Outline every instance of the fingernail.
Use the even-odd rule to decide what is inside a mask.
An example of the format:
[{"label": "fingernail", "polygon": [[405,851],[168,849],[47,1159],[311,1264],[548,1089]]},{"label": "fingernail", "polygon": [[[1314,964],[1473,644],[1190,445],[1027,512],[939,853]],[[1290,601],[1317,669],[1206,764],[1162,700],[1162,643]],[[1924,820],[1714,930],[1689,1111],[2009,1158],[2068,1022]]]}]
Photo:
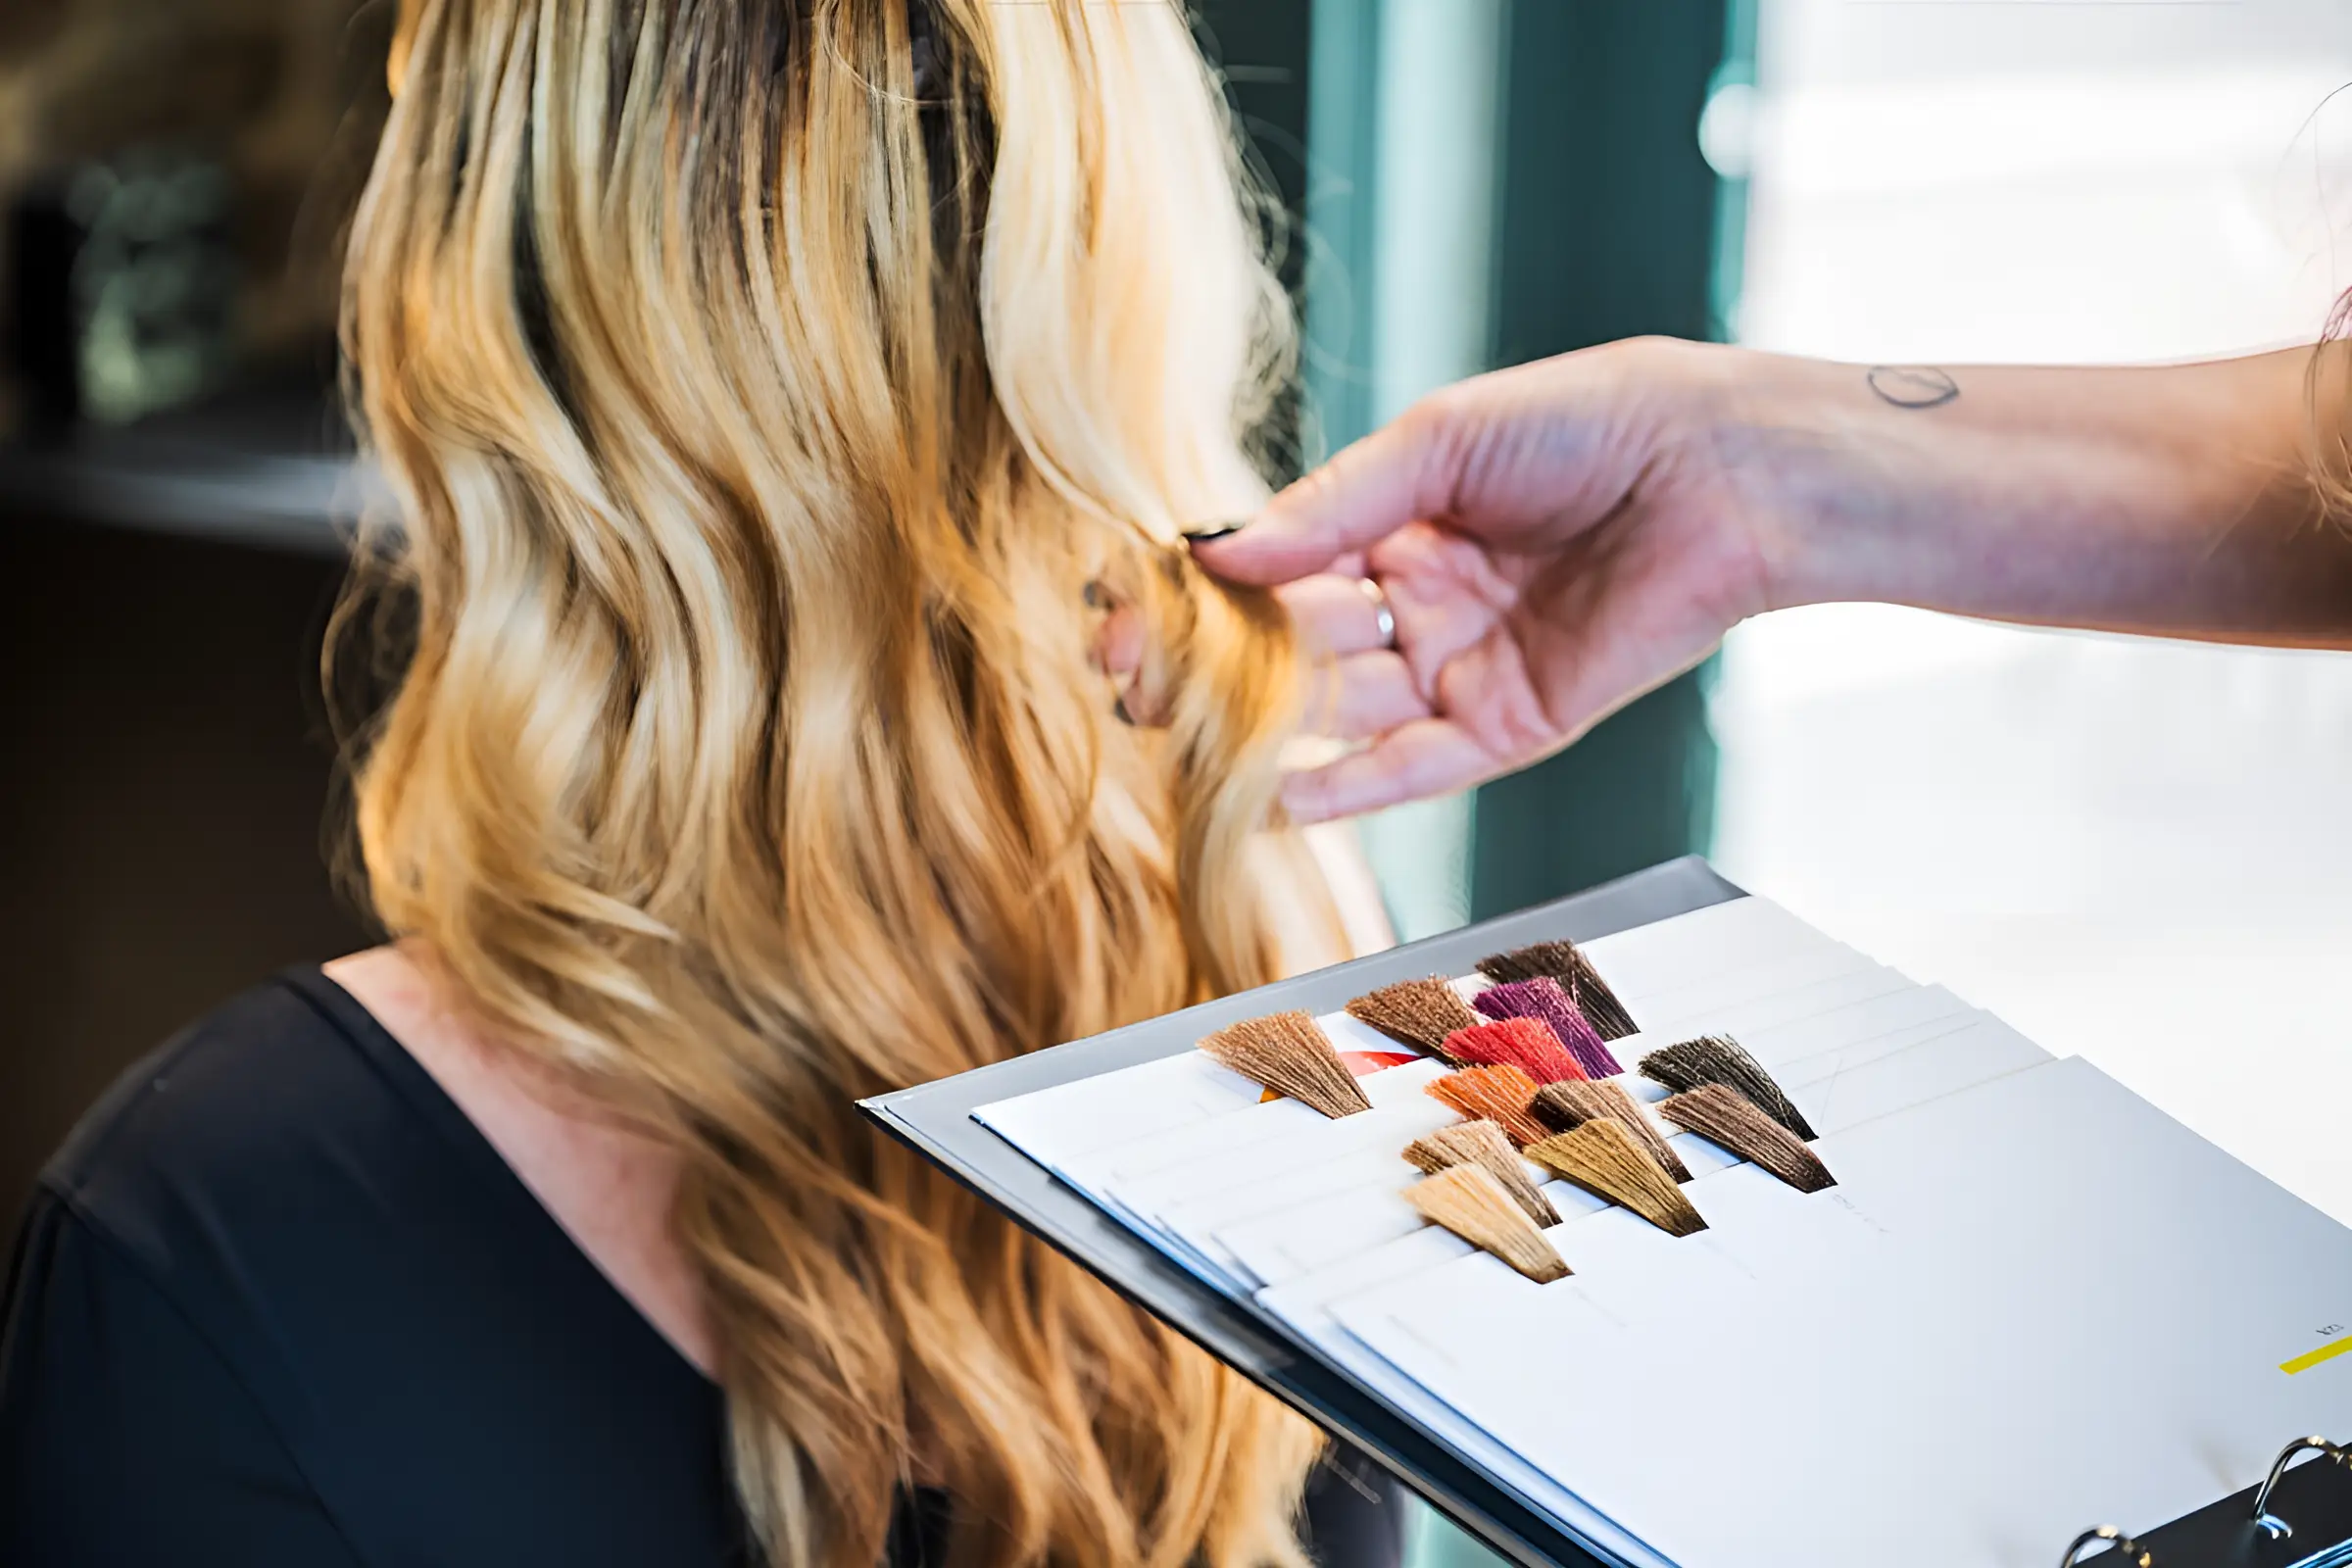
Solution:
[{"label": "fingernail", "polygon": [[1133,727],[1135,722],[1126,705],[1123,696],[1114,700],[1113,710],[1114,717],[1123,724]]},{"label": "fingernail", "polygon": [[1249,519],[1204,524],[1197,528],[1185,530],[1182,537],[1188,547],[1196,547],[1201,544],[1221,540],[1236,534],[1246,526]]}]

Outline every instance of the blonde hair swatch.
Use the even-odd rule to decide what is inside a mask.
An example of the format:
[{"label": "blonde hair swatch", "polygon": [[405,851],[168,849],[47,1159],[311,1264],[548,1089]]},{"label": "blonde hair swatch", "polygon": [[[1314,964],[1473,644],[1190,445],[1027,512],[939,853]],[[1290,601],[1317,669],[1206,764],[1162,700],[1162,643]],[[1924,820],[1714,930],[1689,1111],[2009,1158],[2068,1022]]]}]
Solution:
[{"label": "blonde hair swatch", "polygon": [[1734,1089],[1800,1139],[1809,1140],[1816,1136],[1808,1121],[1760,1062],[1729,1036],[1707,1036],[1663,1047],[1642,1056],[1640,1066],[1641,1073],[1671,1090],[1684,1091],[1718,1083]]},{"label": "blonde hair swatch", "polygon": [[1679,1184],[1692,1179],[1685,1162],[1647,1117],[1620,1081],[1556,1082],[1540,1089],[1531,1108],[1538,1120],[1566,1132],[1597,1119],[1609,1119],[1624,1126],[1659,1165]]},{"label": "blonde hair swatch", "polygon": [[1444,978],[1432,977],[1394,983],[1350,1001],[1345,1009],[1350,1016],[1427,1054],[1445,1055],[1446,1038],[1459,1029],[1476,1025],[1482,1020]]},{"label": "blonde hair swatch", "polygon": [[1813,1193],[1837,1184],[1822,1160],[1806,1144],[1732,1087],[1712,1083],[1666,1099],[1658,1107],[1661,1114],[1678,1125],[1761,1167],[1800,1192]]},{"label": "blonde hair swatch", "polygon": [[[1286,904],[1325,902],[1295,835],[1264,833],[1304,686],[1281,604],[1194,569],[1178,541],[1185,525],[1249,514],[1266,495],[1250,450],[1290,376],[1290,308],[1266,255],[1270,200],[1250,186],[1224,97],[1178,6],[967,0],[815,6],[765,0],[405,0],[397,92],[348,245],[344,331],[353,399],[388,503],[357,553],[363,569],[338,634],[382,622],[409,647],[390,704],[350,736],[360,843],[374,911],[393,934],[422,941],[493,1034],[674,1152],[683,1166],[671,1227],[702,1287],[731,1431],[731,1476],[762,1562],[782,1568],[873,1568],[920,1431],[952,1506],[956,1568],[1304,1564],[1291,1521],[1318,1441],[1308,1425],[861,1120],[853,1102],[1277,979]],[[1165,728],[1122,727],[1095,666],[1092,580],[1147,622],[1152,688],[1175,694]]]},{"label": "blonde hair swatch", "polygon": [[1522,1147],[1548,1136],[1548,1130],[1529,1112],[1539,1087],[1523,1069],[1508,1065],[1464,1068],[1445,1075],[1426,1086],[1425,1092],[1460,1112],[1466,1119],[1487,1119],[1497,1124],[1514,1145]]},{"label": "blonde hair swatch", "polygon": [[1493,1173],[1477,1163],[1451,1166],[1407,1188],[1404,1196],[1425,1218],[1509,1265],[1521,1275],[1541,1285],[1567,1277],[1571,1272],[1551,1245]]},{"label": "blonde hair swatch", "polygon": [[1328,1117],[1342,1117],[1371,1109],[1368,1098],[1320,1027],[1304,1011],[1288,1011],[1236,1022],[1200,1040],[1200,1049],[1244,1077],[1306,1103]]},{"label": "blonde hair swatch", "polygon": [[1641,1032],[1630,1012],[1576,944],[1562,940],[1542,942],[1478,960],[1478,971],[1499,984],[1544,977],[1555,979],[1603,1041],[1612,1041]]},{"label": "blonde hair swatch", "polygon": [[1679,1238],[1707,1228],[1705,1222],[1679,1186],[1623,1124],[1603,1117],[1529,1146],[1527,1157],[1597,1197],[1629,1208],[1657,1227]]},{"label": "blonde hair swatch", "polygon": [[1493,1173],[1535,1224],[1545,1227],[1559,1223],[1561,1217],[1530,1177],[1527,1166],[1497,1123],[1482,1119],[1437,1130],[1414,1141],[1402,1151],[1402,1157],[1426,1174],[1433,1174],[1458,1164],[1476,1164]]}]

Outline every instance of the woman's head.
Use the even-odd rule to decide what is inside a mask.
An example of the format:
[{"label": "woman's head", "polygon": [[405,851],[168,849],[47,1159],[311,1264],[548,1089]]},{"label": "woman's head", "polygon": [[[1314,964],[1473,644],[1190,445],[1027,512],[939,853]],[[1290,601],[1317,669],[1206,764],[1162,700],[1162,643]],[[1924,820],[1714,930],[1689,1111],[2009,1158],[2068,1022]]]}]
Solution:
[{"label": "woman's head", "polygon": [[[1270,601],[1212,588],[1171,547],[1182,524],[1250,512],[1262,492],[1245,444],[1283,366],[1285,305],[1264,265],[1222,105],[1175,4],[886,0],[408,0],[394,50],[398,98],[352,238],[345,332],[358,411],[396,499],[401,542],[384,556],[414,601],[415,653],[358,765],[359,820],[370,893],[389,927],[424,938],[484,1013],[685,1153],[680,1214],[723,1344],[741,1494],[778,1562],[871,1563],[916,1423],[959,1503],[960,1553],[978,1562],[1238,1562],[1282,1556],[1306,1437],[1256,1395],[859,1127],[848,1102],[1272,977],[1276,958],[1256,839],[1296,699],[1287,629]],[[1164,736],[1121,728],[1088,661],[1090,580],[1145,610],[1178,702]]]}]

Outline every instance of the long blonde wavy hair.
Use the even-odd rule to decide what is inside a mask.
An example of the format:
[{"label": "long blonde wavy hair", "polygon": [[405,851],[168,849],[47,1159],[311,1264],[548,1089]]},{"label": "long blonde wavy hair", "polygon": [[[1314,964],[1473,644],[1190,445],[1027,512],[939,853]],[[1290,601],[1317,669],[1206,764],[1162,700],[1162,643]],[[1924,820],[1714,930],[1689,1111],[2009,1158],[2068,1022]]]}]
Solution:
[{"label": "long blonde wavy hair", "polygon": [[[1264,494],[1245,442],[1286,368],[1287,318],[1221,97],[1177,5],[910,0],[410,0],[395,40],[396,102],[352,233],[343,322],[357,416],[394,498],[398,537],[366,553],[409,606],[414,644],[392,698],[358,740],[353,778],[368,892],[388,930],[422,939],[498,1034],[677,1150],[686,1168],[673,1224],[700,1272],[730,1412],[736,1491],[767,1560],[796,1568],[871,1568],[919,1438],[951,1496],[958,1564],[1300,1563],[1291,1522],[1316,1440],[1299,1421],[860,1123],[850,1102],[1274,978],[1279,888],[1313,885],[1290,836],[1265,830],[1298,686],[1286,619],[1267,596],[1213,587],[1174,545],[1182,524],[1247,514]],[[1164,732],[1121,727],[1090,660],[1089,581],[1143,609],[1173,713]]]}]

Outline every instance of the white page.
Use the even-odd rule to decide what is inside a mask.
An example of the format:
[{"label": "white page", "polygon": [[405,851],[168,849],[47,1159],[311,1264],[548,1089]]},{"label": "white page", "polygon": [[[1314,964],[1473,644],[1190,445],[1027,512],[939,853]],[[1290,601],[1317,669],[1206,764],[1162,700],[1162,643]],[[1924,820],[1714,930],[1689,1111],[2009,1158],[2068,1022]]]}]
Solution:
[{"label": "white page", "polygon": [[1431,1227],[1257,1295],[1258,1306],[1287,1325],[1352,1380],[1389,1402],[1405,1418],[1486,1471],[1495,1481],[1577,1535],[1636,1568],[1675,1568],[1635,1537],[1583,1502],[1573,1492],[1538,1470],[1340,1328],[1327,1309],[1328,1303],[1392,1280],[1423,1274],[1438,1266],[1477,1255],[1469,1245],[1442,1228]]},{"label": "white page", "polygon": [[[1192,1203],[1208,1195],[1255,1186],[1278,1196],[1285,1176],[1368,1151],[1393,1158],[1412,1140],[1462,1120],[1458,1112],[1435,1098],[1417,1090],[1369,1110],[1339,1119],[1317,1118],[1313,1126],[1284,1128],[1279,1137],[1240,1140],[1131,1175],[1113,1176],[1102,1185],[1104,1195],[1138,1216],[1152,1220],[1168,1205]],[[1396,1069],[1396,1077],[1418,1069]],[[1440,1071],[1427,1074],[1431,1080],[1445,1075]]]},{"label": "white page", "polygon": [[[1336,1318],[1480,1426],[1685,1568],[1779,1563],[1872,1568],[1918,1553],[1954,1568],[2002,1568],[2051,1559],[2077,1531],[2104,1520],[2150,1529],[2253,1483],[2288,1437],[2352,1426],[2352,1357],[2287,1376],[2279,1365],[2323,1343],[2321,1327],[2352,1317],[2352,1236],[2076,1059],[2019,1072],[1821,1140],[1839,1188],[1799,1196],[1749,1168],[1718,1176],[1716,1250],[1781,1261],[1741,1285],[1616,1322],[1606,1305],[1642,1288],[1599,1276],[1626,1258],[1597,1247],[1599,1220],[1575,1228],[1584,1273],[1539,1288],[1477,1256],[1335,1304]],[[1770,1440],[1692,1443],[1693,1427]]]},{"label": "white page", "polygon": [[1763,1064],[1776,1071],[1782,1063],[1824,1051],[1880,1038],[1898,1030],[1973,1011],[1971,1005],[1941,986],[1912,987],[1853,1001],[1810,1017],[1776,1026],[1751,1029],[1737,1036],[1740,1045]]},{"label": "white page", "polygon": [[1684,1021],[1745,1004],[1775,995],[1855,975],[1879,972],[1886,967],[1845,945],[1826,942],[1822,946],[1728,969],[1702,971],[1670,990],[1642,999],[1642,1010],[1638,1016],[1645,1035],[1678,1035]]},{"label": "white page", "polygon": [[1324,1135],[1323,1130],[1408,1102],[1431,1102],[1425,1086],[1447,1073],[1446,1064],[1435,1058],[1423,1058],[1355,1080],[1374,1109],[1333,1119],[1303,1102],[1285,1098],[1247,1106],[1232,1113],[1145,1136],[1132,1137],[1062,1159],[1056,1167],[1071,1182],[1092,1193],[1143,1181],[1154,1173],[1173,1173],[1180,1178],[1200,1169],[1243,1157],[1250,1149],[1298,1139],[1312,1141]]},{"label": "white page", "polygon": [[1597,971],[1640,1021],[1639,999],[1672,991],[1699,979],[1749,964],[1838,946],[1828,937],[1765,898],[1747,896],[1578,944]]},{"label": "white page", "polygon": [[1838,1071],[1818,1080],[1785,1088],[1816,1132],[1825,1137],[2048,1061],[2049,1054],[2025,1036],[1988,1015],[1963,1028],[1853,1068]]},{"label": "white page", "polygon": [[1985,1023],[2001,1023],[1995,1015],[1965,1004],[1940,1015],[1857,1042],[1842,1044],[1771,1065],[1768,1070],[1785,1088],[1811,1084],[1919,1045]]}]

